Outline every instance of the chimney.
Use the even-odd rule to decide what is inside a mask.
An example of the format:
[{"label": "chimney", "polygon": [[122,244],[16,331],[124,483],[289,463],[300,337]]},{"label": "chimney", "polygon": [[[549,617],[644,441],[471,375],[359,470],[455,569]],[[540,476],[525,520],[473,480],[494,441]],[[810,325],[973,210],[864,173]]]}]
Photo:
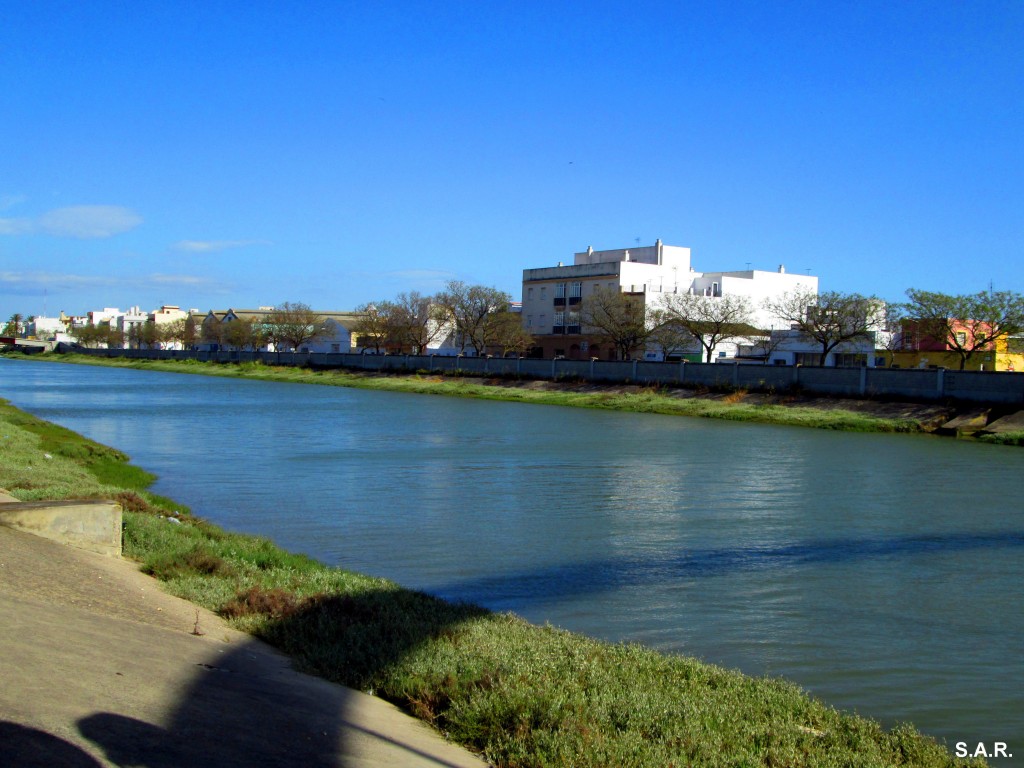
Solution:
[{"label": "chimney", "polygon": [[783,274],[785,273],[785,269],[784,265],[780,264],[778,268],[778,273]]}]

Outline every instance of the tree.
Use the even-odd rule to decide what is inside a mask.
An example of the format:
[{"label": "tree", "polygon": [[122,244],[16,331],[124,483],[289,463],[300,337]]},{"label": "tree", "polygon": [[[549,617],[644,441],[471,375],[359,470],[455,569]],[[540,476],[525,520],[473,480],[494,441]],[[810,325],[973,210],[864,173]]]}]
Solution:
[{"label": "tree", "polygon": [[265,324],[271,339],[279,346],[286,346],[297,351],[304,345],[320,339],[326,334],[323,319],[306,304],[286,302],[279,305],[266,316]]},{"label": "tree", "polygon": [[802,336],[821,344],[820,365],[825,365],[828,354],[840,344],[862,338],[869,338],[872,330],[877,327],[879,313],[883,303],[876,297],[830,291],[818,294],[807,289],[799,289],[765,301],[764,305],[767,310],[790,323]]},{"label": "tree", "polygon": [[74,329],[73,333],[78,343],[86,347],[97,348],[104,344],[107,348],[117,348],[123,346],[124,340],[124,333],[106,323],[95,325],[91,323]]},{"label": "tree", "polygon": [[534,337],[523,327],[521,313],[505,309],[494,313],[488,318],[489,334],[489,344],[498,349],[503,357],[513,354],[523,356],[534,345]]},{"label": "tree", "polygon": [[191,314],[182,321],[183,325],[179,341],[184,349],[191,349],[196,345],[199,335],[199,329],[197,329],[195,319]]},{"label": "tree", "polygon": [[673,356],[681,356],[692,351],[699,344],[694,335],[683,327],[664,309],[653,309],[651,315],[651,320],[653,326],[647,341],[655,346],[661,351],[663,359],[667,360]]},{"label": "tree", "polygon": [[163,342],[179,344],[181,349],[190,349],[195,345],[197,336],[195,319],[191,315],[159,325]]},{"label": "tree", "polygon": [[756,352],[757,356],[762,357],[762,364],[767,366],[770,361],[772,354],[778,349],[784,346],[787,336],[784,331],[777,331],[773,328],[755,335],[748,336],[748,342]]},{"label": "tree", "polygon": [[128,331],[128,340],[131,347],[138,349],[146,348],[153,349],[164,340],[163,329],[158,327],[155,322],[149,320],[143,323],[132,324]]},{"label": "tree", "polygon": [[971,357],[979,351],[992,349],[999,340],[1024,332],[1024,296],[1015,292],[990,290],[968,295],[954,295],[910,289],[906,292],[910,300],[907,306],[907,314],[922,336],[943,344],[960,357],[960,370],[964,370]]},{"label": "tree", "polygon": [[594,291],[591,295],[584,298],[578,305],[581,325],[615,347],[619,354],[620,359],[628,360],[634,350],[643,345],[653,329],[653,322],[643,296],[635,296],[610,289]]},{"label": "tree", "polygon": [[882,312],[881,331],[876,340],[877,347],[885,349],[888,359],[888,367],[893,367],[894,363],[895,353],[904,347],[904,326],[906,318],[906,305],[898,302],[886,302]]},{"label": "tree", "polygon": [[706,362],[711,362],[714,350],[719,343],[728,339],[750,334],[753,312],[749,301],[745,296],[729,295],[715,297],[691,294],[667,294],[663,301],[665,311],[668,317],[698,340],[706,352]]},{"label": "tree", "polygon": [[223,343],[223,335],[225,330],[223,320],[211,314],[204,318],[200,330],[201,339],[203,343],[217,345],[219,348]]},{"label": "tree", "polygon": [[237,319],[225,323],[222,335],[223,343],[238,350],[248,349],[255,351],[262,347],[266,343],[267,333],[262,323],[254,319]]},{"label": "tree", "polygon": [[16,337],[21,333],[22,327],[23,317],[20,313],[12,314],[3,330],[3,335],[12,337]]},{"label": "tree", "polygon": [[490,319],[496,313],[507,310],[511,299],[509,294],[494,288],[477,285],[468,285],[461,281],[453,280],[447,283],[445,290],[436,297],[437,304],[444,309],[455,331],[457,341],[463,353],[468,343],[478,355],[484,354],[494,335],[490,327]]},{"label": "tree", "polygon": [[447,313],[444,307],[440,306],[434,297],[422,295],[415,291],[407,293],[401,293],[389,308],[390,326],[387,337],[396,339],[401,346],[411,349],[413,354],[423,354],[429,345],[440,337],[446,330]]},{"label": "tree", "polygon": [[356,308],[359,318],[353,327],[353,333],[356,333],[358,346],[365,348],[373,347],[374,351],[378,354],[399,343],[395,320],[396,316],[396,305],[392,302],[382,301],[362,305]]}]

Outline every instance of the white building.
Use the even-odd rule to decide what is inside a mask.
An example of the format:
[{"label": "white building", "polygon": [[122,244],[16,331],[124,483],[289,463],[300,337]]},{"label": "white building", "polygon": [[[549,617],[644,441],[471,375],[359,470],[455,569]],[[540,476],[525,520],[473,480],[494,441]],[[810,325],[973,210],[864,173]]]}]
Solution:
[{"label": "white building", "polygon": [[[575,254],[573,264],[523,270],[522,311],[523,327],[536,338],[535,356],[550,357],[563,355],[570,359],[614,359],[615,351],[609,344],[598,341],[581,326],[577,305],[594,291],[608,289],[641,296],[649,307],[658,307],[665,295],[675,293],[696,293],[711,297],[746,296],[754,312],[754,325],[764,329],[789,327],[788,321],[772,316],[762,305],[765,299],[796,290],[818,292],[818,277],[789,274],[781,265],[777,272],[757,270],[701,273],[692,269],[690,248],[666,245],[660,239],[652,246],[596,251],[592,248]],[[727,355],[735,352],[733,344],[722,347]],[[648,358],[657,359],[658,353],[650,352]]]},{"label": "white building", "polygon": [[51,339],[56,338],[58,334],[66,334],[67,327],[64,321],[57,317],[52,317],[36,316],[25,323],[24,330],[26,336],[38,339]]},{"label": "white building", "polygon": [[747,298],[753,311],[753,326],[766,330],[789,327],[789,321],[773,314],[763,306],[766,300],[786,293],[805,292],[818,293],[818,277],[788,273],[783,264],[775,271],[750,270],[740,271],[695,273],[690,289],[691,293],[713,297],[730,296],[742,296]]},{"label": "white building", "polygon": [[123,333],[124,345],[127,348],[130,344],[132,339],[138,337],[149,318],[149,313],[142,311],[140,307],[134,306],[123,313],[119,313],[112,324],[115,327]]}]

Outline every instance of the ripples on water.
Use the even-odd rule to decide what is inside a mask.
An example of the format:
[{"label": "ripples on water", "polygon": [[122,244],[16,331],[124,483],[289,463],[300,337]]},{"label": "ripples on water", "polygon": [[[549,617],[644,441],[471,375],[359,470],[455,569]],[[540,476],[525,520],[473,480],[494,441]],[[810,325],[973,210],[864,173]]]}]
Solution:
[{"label": "ripples on water", "polygon": [[892,722],[905,719],[949,741],[1011,741],[1024,733],[1024,616],[1018,591],[1024,574],[1021,451],[910,436],[862,435],[777,427],[106,369],[0,361],[1,394],[27,409],[129,452],[136,462],[161,476],[155,490],[230,528],[269,535],[285,547],[455,599],[464,599],[613,640],[634,640],[753,672],[788,676],[835,705]]}]

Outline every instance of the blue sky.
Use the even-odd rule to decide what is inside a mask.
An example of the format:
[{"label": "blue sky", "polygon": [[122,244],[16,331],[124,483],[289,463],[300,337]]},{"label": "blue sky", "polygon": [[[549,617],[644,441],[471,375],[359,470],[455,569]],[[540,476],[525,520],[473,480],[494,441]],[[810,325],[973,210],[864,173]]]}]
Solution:
[{"label": "blue sky", "polygon": [[1024,291],[1024,2],[422,2],[35,2],[0,5],[0,315],[74,313],[107,306],[250,307],[300,301],[323,310],[343,310],[410,290],[432,293],[454,278],[520,293],[522,269],[569,262],[576,251],[663,242],[691,247],[697,270],[778,268],[818,275],[822,288],[900,298],[909,286],[963,294],[989,287]]}]

